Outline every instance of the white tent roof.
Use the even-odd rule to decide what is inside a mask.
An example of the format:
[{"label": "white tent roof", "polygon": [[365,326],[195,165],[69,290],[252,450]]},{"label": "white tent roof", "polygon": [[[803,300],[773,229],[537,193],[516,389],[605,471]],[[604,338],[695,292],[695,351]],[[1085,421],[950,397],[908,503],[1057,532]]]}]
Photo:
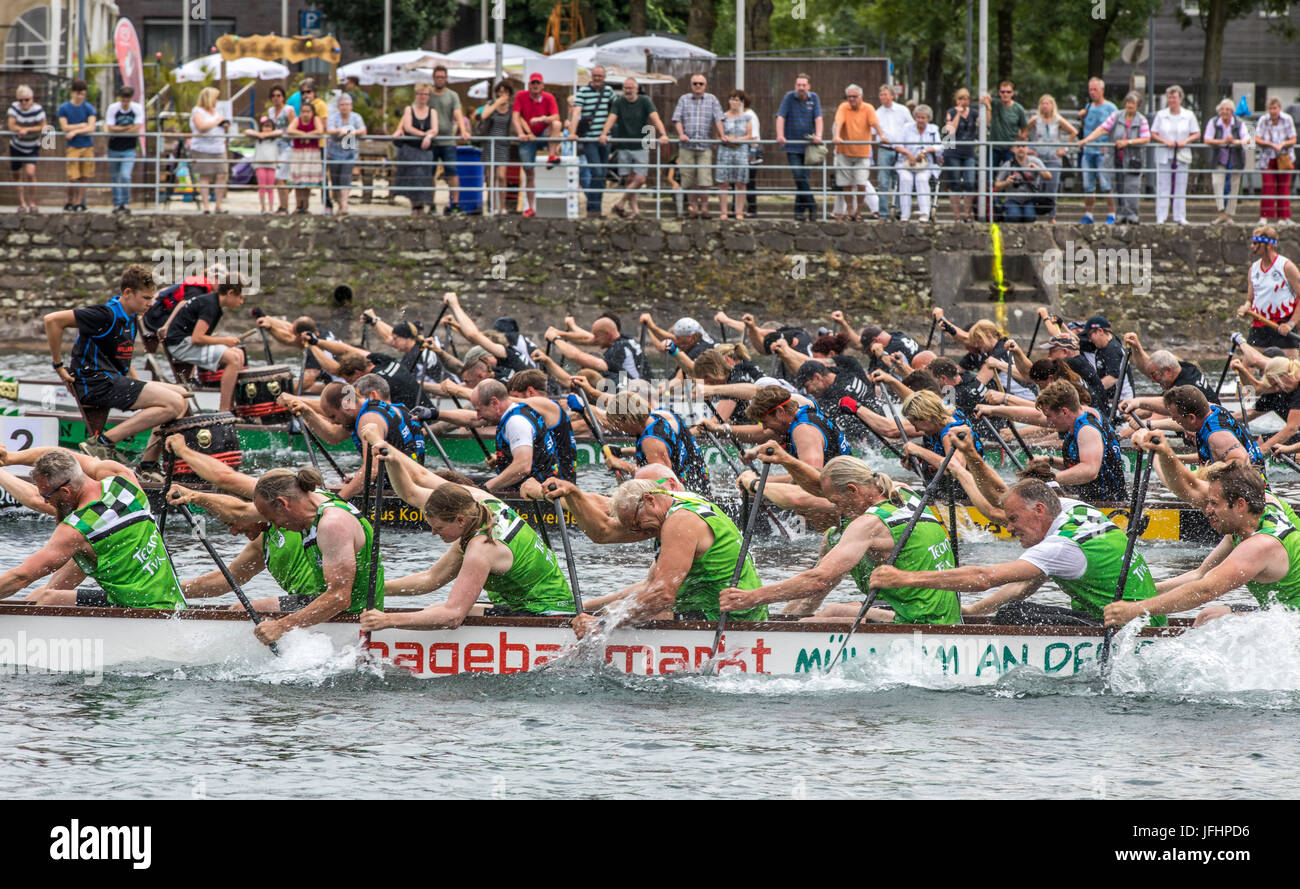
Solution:
[{"label": "white tent roof", "polygon": [[577,63],[580,68],[591,68],[595,63],[597,47],[593,46],[586,47],[573,48],[552,54],[549,58],[556,59],[565,59],[569,58],[576,59]]},{"label": "white tent roof", "polygon": [[715,53],[686,42],[665,37],[639,36],[616,41],[596,47],[596,62],[604,64],[613,64],[636,71],[644,71],[646,50],[655,56],[663,58],[712,60],[717,58]]},{"label": "white tent roof", "polygon": [[[461,48],[447,54],[446,58],[454,62],[474,64],[494,63],[495,57],[495,43],[487,42]],[[542,54],[533,50],[517,45],[509,43],[503,43],[503,57],[513,59],[542,58]]]},{"label": "white tent roof", "polygon": [[414,61],[428,60],[428,66],[447,61],[446,57],[431,53],[426,50],[417,49],[394,52],[350,63],[339,68],[337,73],[340,79],[355,75],[363,86],[375,85],[396,86],[411,85],[427,78],[426,72],[409,70],[405,66]]},{"label": "white tent roof", "polygon": [[[226,62],[226,74],[229,79],[234,80],[254,78],[264,80],[286,79],[290,74],[289,68],[279,62],[244,57]],[[221,78],[221,54],[213,54],[192,60],[172,71],[173,76],[180,82],[200,82],[210,77]]]}]

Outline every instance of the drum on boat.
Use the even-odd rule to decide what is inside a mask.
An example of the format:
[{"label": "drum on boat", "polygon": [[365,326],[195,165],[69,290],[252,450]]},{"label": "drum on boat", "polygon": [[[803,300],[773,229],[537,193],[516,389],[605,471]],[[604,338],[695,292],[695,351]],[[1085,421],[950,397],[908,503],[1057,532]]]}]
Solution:
[{"label": "drum on boat", "polygon": [[[219,388],[221,383],[221,379],[224,372],[222,369],[211,371],[195,368],[194,377],[198,386],[206,388]],[[245,352],[244,362],[247,363],[247,353]]]},{"label": "drum on boat", "polygon": [[[235,415],[229,412],[218,412],[188,416],[158,427],[159,434],[165,438],[172,434],[181,434],[190,448],[220,461],[233,468],[238,468],[242,462],[242,452],[235,424]],[[201,480],[188,464],[178,459],[175,465],[173,477],[176,481],[196,481]]]},{"label": "drum on boat", "polygon": [[265,423],[279,423],[288,421],[291,412],[276,403],[277,397],[282,393],[293,392],[293,372],[289,367],[281,365],[269,365],[255,368],[246,368],[240,371],[234,394],[233,414],[246,421]]}]

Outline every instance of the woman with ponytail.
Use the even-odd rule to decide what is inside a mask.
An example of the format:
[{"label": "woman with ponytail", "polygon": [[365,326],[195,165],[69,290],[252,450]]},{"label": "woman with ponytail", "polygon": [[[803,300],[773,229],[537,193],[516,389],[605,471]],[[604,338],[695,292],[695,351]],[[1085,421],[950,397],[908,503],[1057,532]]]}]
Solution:
[{"label": "woman with ponytail", "polygon": [[[812,613],[847,574],[851,576],[864,596],[868,594],[871,571],[888,559],[921,498],[853,456],[838,456],[825,463],[818,481],[820,494],[841,510],[840,524],[826,533],[824,553],[817,566],[780,582],[747,590],[728,588],[719,594],[722,611],[738,611],[773,602],[804,600],[789,611],[802,614]],[[868,612],[868,619],[921,624],[955,624],[960,622],[960,604],[956,594],[946,590],[914,588],[881,588],[878,595],[894,610],[873,609]],[[902,568],[911,564],[915,570],[941,570],[955,565],[944,525],[924,513],[892,565]],[[816,612],[817,618],[853,620],[861,606],[857,602],[833,604]],[[760,459],[778,463],[783,455],[767,454],[760,447]],[[802,486],[810,486],[811,478],[799,480]]]},{"label": "woman with ponytail", "polygon": [[[486,491],[449,482],[396,452],[385,458],[392,487],[406,503],[420,509],[433,534],[451,546],[428,570],[386,582],[387,595],[423,595],[453,583],[447,600],[416,612],[386,613],[380,608],[362,613],[362,629],[368,633],[394,627],[423,630],[455,629],[470,615],[481,592],[486,591],[494,606],[490,614],[500,616],[562,614],[574,613],[574,597],[553,551],[540,540],[534,530],[515,511]],[[377,428],[362,431],[373,446],[381,443]]]}]

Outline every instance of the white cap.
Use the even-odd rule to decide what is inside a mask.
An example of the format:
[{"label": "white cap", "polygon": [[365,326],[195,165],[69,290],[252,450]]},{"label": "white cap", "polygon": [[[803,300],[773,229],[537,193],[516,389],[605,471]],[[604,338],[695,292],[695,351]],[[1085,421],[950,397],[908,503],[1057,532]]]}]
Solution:
[{"label": "white cap", "polygon": [[673,326],[671,332],[675,336],[684,336],[703,335],[705,331],[698,321],[689,317],[683,317],[676,322]]}]

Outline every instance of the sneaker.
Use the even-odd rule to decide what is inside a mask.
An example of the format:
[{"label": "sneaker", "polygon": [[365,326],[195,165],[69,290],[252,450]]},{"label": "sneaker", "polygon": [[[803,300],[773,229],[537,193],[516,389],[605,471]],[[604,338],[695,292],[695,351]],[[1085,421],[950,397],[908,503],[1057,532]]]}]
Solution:
[{"label": "sneaker", "polygon": [[162,485],[165,481],[165,475],[156,461],[149,462],[141,462],[134,470],[138,480],[147,484],[155,484]]},{"label": "sneaker", "polygon": [[452,215],[452,205],[448,205],[444,207],[442,214],[445,217]]},{"label": "sneaker", "polygon": [[79,204],[74,208],[77,212],[87,212],[87,205],[83,202]]},{"label": "sneaker", "polygon": [[466,215],[464,210],[457,204],[452,204],[449,209],[452,216]]},{"label": "sneaker", "polygon": [[79,449],[85,454],[101,460],[111,460],[122,462],[122,456],[117,450],[114,444],[105,439],[100,435],[79,444]]},{"label": "sneaker", "polygon": [[1106,218],[1105,223],[1109,225],[1115,224],[1115,217],[1113,214],[1109,214]]},{"label": "sneaker", "polygon": [[[74,212],[76,208],[72,203],[66,203],[62,208],[64,212]],[[1263,221],[1261,218],[1261,224]]]},{"label": "sneaker", "polygon": [[548,169],[554,166],[560,162],[560,156],[552,154],[547,157],[547,162],[546,164]]},{"label": "sneaker", "polygon": [[1267,218],[1261,216],[1259,219],[1257,224],[1260,226],[1264,226],[1269,224],[1270,220],[1266,219]]},{"label": "sneaker", "polygon": [[521,215],[525,218],[531,218],[536,215],[534,209],[531,207],[523,211]]},{"label": "sneaker", "polygon": [[1081,219],[1080,224],[1094,224],[1094,218],[1090,215],[1086,215]]}]

